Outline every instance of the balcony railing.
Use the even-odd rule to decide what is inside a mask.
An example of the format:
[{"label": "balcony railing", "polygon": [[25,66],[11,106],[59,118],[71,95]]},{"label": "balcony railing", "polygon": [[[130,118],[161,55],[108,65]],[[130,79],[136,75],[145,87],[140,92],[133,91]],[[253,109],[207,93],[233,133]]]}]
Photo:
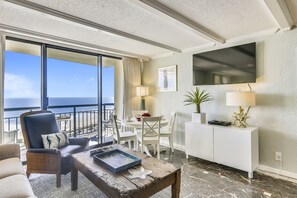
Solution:
[{"label": "balcony railing", "polygon": [[[56,116],[58,125],[62,131],[64,131],[68,133],[70,137],[82,136],[93,137],[98,135],[98,104],[85,104],[83,105],[73,105],[53,106],[49,106],[48,109],[54,112]],[[10,117],[4,117],[4,130],[7,136],[12,134],[9,133],[13,132],[16,137],[14,138],[20,143],[22,143],[20,120],[20,116],[14,116]],[[110,120],[111,115],[114,113],[114,103],[103,103],[102,106],[102,112],[101,116],[103,124],[102,136],[110,136],[110,130],[106,127]],[[20,111],[28,111],[38,109],[41,107],[24,107],[22,108],[8,108],[4,109],[5,112]],[[20,135],[20,138],[17,136]]]}]

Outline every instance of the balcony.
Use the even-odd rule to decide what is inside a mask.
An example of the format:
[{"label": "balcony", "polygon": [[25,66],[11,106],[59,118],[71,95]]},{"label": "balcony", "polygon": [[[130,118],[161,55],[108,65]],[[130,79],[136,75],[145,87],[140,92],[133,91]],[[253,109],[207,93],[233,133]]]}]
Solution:
[{"label": "balcony", "polygon": [[[49,106],[47,109],[55,113],[58,125],[61,131],[66,131],[69,137],[87,137],[91,138],[91,141],[104,143],[105,142],[112,141],[112,127],[110,118],[114,111],[114,103],[103,103],[102,106],[102,111],[101,115],[102,121],[102,131],[98,133],[98,105],[94,104],[73,105],[53,106]],[[25,150],[24,143],[20,123],[20,116],[8,116],[4,118],[4,139],[5,143],[10,143],[14,142],[19,143]],[[37,110],[41,107],[23,107],[21,108],[6,108],[4,112],[24,112],[28,111]]]}]

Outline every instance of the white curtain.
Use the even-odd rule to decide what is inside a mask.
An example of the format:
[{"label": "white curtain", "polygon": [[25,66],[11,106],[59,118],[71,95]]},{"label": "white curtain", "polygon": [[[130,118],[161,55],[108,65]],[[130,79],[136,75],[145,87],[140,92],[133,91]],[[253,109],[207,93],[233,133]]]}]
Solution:
[{"label": "white curtain", "polygon": [[3,141],[3,128],[4,110],[4,68],[5,56],[4,58],[5,52],[5,35],[1,34],[0,35],[0,143],[4,142]]},{"label": "white curtain", "polygon": [[122,114],[124,119],[128,116],[132,116],[132,110],[139,110],[140,108],[140,98],[136,97],[136,87],[140,85],[141,85],[141,63],[138,59],[128,58],[124,58],[122,59],[123,65],[124,76],[123,91],[123,112]]}]

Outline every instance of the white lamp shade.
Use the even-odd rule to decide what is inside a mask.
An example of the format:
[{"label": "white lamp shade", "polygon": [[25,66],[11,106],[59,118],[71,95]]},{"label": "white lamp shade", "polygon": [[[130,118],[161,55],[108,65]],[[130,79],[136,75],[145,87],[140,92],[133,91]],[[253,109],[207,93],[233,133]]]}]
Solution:
[{"label": "white lamp shade", "polygon": [[226,95],[226,106],[240,106],[244,107],[255,106],[255,92],[227,92]]},{"label": "white lamp shade", "polygon": [[140,87],[136,87],[136,94],[137,96],[141,96],[141,97],[149,95],[149,90],[147,86],[138,86]]}]

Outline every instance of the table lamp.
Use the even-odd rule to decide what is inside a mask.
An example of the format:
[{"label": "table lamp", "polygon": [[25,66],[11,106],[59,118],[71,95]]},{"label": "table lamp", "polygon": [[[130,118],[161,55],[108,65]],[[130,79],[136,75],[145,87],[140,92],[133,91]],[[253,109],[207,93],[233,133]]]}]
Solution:
[{"label": "table lamp", "polygon": [[[227,92],[226,95],[226,106],[235,106],[239,107],[239,112],[235,112],[233,118],[234,118],[233,123],[238,127],[242,128],[246,128],[247,126],[247,119],[249,118],[248,114],[250,107],[255,106],[255,92],[250,92],[252,91],[247,92],[243,92],[239,91],[240,92]],[[245,112],[244,108],[242,107],[248,107],[247,111]]]},{"label": "table lamp", "polygon": [[141,97],[141,110],[145,110],[145,101],[144,97],[149,95],[149,91],[147,86],[139,86],[137,87],[136,88],[136,95]]}]

